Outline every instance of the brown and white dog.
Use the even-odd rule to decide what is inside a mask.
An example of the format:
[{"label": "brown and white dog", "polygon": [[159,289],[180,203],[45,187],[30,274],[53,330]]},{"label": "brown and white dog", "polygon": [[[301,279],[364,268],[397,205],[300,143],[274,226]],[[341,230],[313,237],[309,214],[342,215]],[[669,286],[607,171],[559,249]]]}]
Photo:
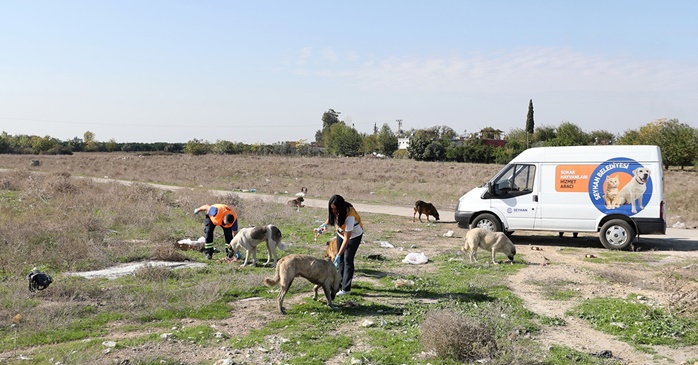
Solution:
[{"label": "brown and white dog", "polygon": [[277,259],[276,249],[285,250],[286,246],[281,241],[282,234],[278,227],[270,224],[265,226],[252,227],[248,227],[240,229],[231,241],[230,246],[231,250],[227,250],[229,258],[241,249],[245,249],[246,253],[244,262],[241,267],[247,266],[250,253],[252,253],[252,264],[256,266],[257,262],[256,256],[258,244],[264,241],[266,242],[268,251],[268,259],[264,266],[268,265],[273,257],[273,262],[272,267],[276,267]]},{"label": "brown and white dog", "polygon": [[428,203],[418,199],[415,203],[414,207],[413,222],[415,221],[415,217],[418,213],[420,222],[422,222],[421,215],[425,213],[428,222],[430,222],[429,217],[430,215],[434,217],[436,221],[440,220],[438,211],[433,205],[432,203]]},{"label": "brown and white dog", "polygon": [[280,288],[277,300],[279,310],[282,314],[286,314],[286,310],[283,305],[283,300],[291,285],[296,276],[300,276],[305,278],[315,285],[313,299],[317,300],[318,294],[318,290],[321,286],[326,297],[328,305],[333,309],[336,309],[332,302],[339,290],[341,280],[337,269],[332,262],[309,255],[297,254],[290,254],[281,259],[276,267],[274,278],[264,278],[264,284],[271,287],[279,284]]},{"label": "brown and white dog", "polygon": [[286,204],[291,207],[297,207],[295,208],[304,207],[303,200],[304,202],[304,198],[302,197],[295,197],[297,198],[287,201],[287,203]]}]

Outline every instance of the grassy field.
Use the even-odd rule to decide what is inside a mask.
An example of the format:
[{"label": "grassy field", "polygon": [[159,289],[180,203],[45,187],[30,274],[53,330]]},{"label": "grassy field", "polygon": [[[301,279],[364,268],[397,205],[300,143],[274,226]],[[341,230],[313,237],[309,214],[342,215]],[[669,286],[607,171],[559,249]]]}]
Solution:
[{"label": "grassy field", "polygon": [[[464,262],[460,247],[461,232],[451,224],[426,224],[395,216],[362,213],[367,232],[359,252],[354,294],[338,301],[342,309],[333,312],[324,302],[310,299],[312,285],[301,278],[295,281],[285,303],[290,314],[283,316],[276,311],[276,288],[266,288],[261,281],[274,273],[270,267],[244,267],[222,261],[206,261],[200,252],[176,250],[173,243],[182,238],[196,239],[202,234],[201,219],[190,211],[201,204],[220,202],[235,206],[242,226],[274,223],[281,228],[289,253],[324,254],[324,241],[314,242],[312,229],[327,215],[325,209],[295,209],[258,200],[242,200],[234,191],[254,189],[258,192],[290,197],[305,186],[310,198],[325,199],[337,192],[354,202],[411,207],[416,199],[431,201],[439,208],[443,220],[450,220],[460,194],[483,183],[502,166],[447,163],[425,163],[403,160],[260,157],[256,156],[144,156],[125,154],[78,154],[71,156],[2,156],[0,176],[0,281],[0,363],[125,364],[211,364],[220,359],[230,359],[237,364],[378,364],[413,363],[448,364],[487,359],[489,364],[601,364],[624,363],[616,358],[606,359],[570,345],[543,346],[538,336],[564,326],[573,318],[580,318],[647,354],[663,354],[655,347],[663,345],[694,352],[698,343],[694,291],[698,276],[698,260],[693,256],[663,260],[661,255],[603,252],[602,260],[633,272],[652,271],[657,305],[611,294],[580,299],[571,281],[528,280],[550,300],[562,303],[578,300],[564,316],[550,316],[528,309],[521,297],[508,286],[510,278],[529,269],[532,254],[518,258],[514,266]],[[669,220],[696,226],[698,191],[694,172],[670,171],[665,175]],[[67,274],[144,260],[195,261],[208,263],[205,268],[173,270],[150,266],[118,279],[87,279]],[[52,274],[55,282],[46,290],[29,294],[25,275],[35,266]],[[629,285],[641,281],[609,270],[602,264],[591,269],[596,280]],[[140,183],[125,185],[75,177],[101,177],[186,187],[168,190]],[[401,262],[407,252],[425,252],[430,259],[428,265],[411,265]],[[565,249],[562,255],[586,253],[591,239],[585,239],[582,245]],[[225,197],[216,196],[207,189],[230,190]],[[216,230],[216,245],[222,251],[222,233]],[[41,166],[30,167],[31,159],[41,159]],[[657,364],[667,360],[667,355],[656,355]],[[379,243],[388,242],[396,247],[388,250]],[[636,324],[621,329],[618,322]]]}]

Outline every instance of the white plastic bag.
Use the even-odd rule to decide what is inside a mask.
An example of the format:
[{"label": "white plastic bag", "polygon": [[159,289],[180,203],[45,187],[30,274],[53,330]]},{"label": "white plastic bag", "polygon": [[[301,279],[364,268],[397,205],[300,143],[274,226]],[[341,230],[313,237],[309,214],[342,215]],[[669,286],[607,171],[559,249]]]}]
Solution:
[{"label": "white plastic bag", "polygon": [[422,253],[416,253],[412,252],[412,253],[407,254],[405,258],[402,262],[404,263],[415,264],[424,264],[428,262],[428,260],[427,256]]}]

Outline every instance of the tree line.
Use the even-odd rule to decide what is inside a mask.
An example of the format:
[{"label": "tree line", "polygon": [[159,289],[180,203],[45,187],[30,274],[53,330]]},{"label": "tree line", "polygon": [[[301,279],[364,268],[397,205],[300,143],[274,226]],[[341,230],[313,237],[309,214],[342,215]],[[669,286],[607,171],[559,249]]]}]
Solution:
[{"label": "tree line", "polygon": [[[71,154],[77,152],[102,152],[185,153],[194,155],[217,154],[295,155],[308,156],[372,156],[392,158],[407,158],[422,161],[449,161],[479,163],[506,163],[527,148],[545,146],[604,145],[616,144],[627,145],[657,145],[661,148],[665,167],[674,166],[698,166],[698,130],[675,119],[658,119],[636,129],[626,131],[619,135],[603,130],[587,132],[573,123],[564,120],[557,126],[544,126],[534,127],[532,101],[530,101],[525,128],[515,128],[506,133],[503,146],[491,143],[494,136],[501,132],[489,126],[477,132],[459,134],[448,126],[434,126],[429,128],[393,131],[386,122],[380,128],[374,123],[373,133],[361,133],[340,119],[340,112],[330,109],[322,114],[322,127],[315,133],[315,141],[289,141],[270,144],[250,144],[220,140],[215,142],[193,139],[185,143],[139,143],[135,142],[121,143],[112,139],[106,142],[97,141],[94,133],[88,131],[80,138],[63,141],[48,136],[10,135],[3,131],[0,135],[0,153],[39,154]],[[398,149],[398,138],[409,138],[408,149]]]}]

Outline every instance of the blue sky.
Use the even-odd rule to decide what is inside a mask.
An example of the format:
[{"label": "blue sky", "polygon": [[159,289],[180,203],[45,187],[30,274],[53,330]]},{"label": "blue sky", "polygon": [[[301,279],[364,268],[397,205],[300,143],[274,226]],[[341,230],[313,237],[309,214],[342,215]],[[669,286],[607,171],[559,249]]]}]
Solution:
[{"label": "blue sky", "polygon": [[0,130],[12,134],[48,135],[63,140],[81,137],[89,129],[99,141],[136,142],[186,142],[192,139],[271,143],[303,139],[311,141],[322,125],[321,115],[330,108],[341,113],[340,118],[364,134],[386,123],[396,131],[398,118],[405,130],[447,125],[459,133],[472,133],[489,126],[506,131],[524,127],[530,98],[534,102],[535,126],[556,126],[567,120],[587,131],[602,130],[618,133],[637,128],[659,118],[673,118],[698,128],[698,0],[644,1],[467,1],[266,1],[44,1],[0,0]]}]

